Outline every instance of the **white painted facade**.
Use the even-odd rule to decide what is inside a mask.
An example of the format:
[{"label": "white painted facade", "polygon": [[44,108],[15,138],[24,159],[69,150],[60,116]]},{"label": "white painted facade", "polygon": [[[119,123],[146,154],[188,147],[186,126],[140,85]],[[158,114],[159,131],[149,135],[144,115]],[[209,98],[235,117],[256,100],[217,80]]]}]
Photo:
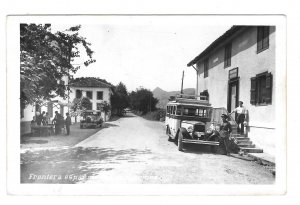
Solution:
[{"label": "white painted facade", "polygon": [[[276,90],[275,86],[272,87],[272,100],[271,104],[261,105],[254,105],[250,103],[251,78],[252,78],[259,74],[266,72],[273,74],[273,85],[275,85],[276,74],[275,57],[275,52],[276,40],[275,42],[276,28],[271,25],[269,32],[269,47],[261,52],[257,52],[257,26],[251,26],[238,33],[228,36],[221,42],[213,48],[204,56],[195,63],[195,67],[197,70],[197,88],[198,94],[203,91],[207,90],[209,94],[209,100],[213,107],[223,107],[228,109],[229,93],[229,71],[235,68],[238,68],[238,100],[244,101],[244,106],[248,109],[249,115],[247,130],[248,137],[257,145],[257,147],[263,148],[264,152],[275,155],[276,129],[275,108],[276,104],[275,100]],[[231,65],[224,68],[225,45],[229,43],[230,41],[232,46],[231,53]],[[204,60],[208,58],[208,76],[204,78]]]},{"label": "white painted facade", "polygon": [[[64,99],[60,97],[56,97],[51,100],[53,101],[59,101],[56,103],[48,104],[48,102],[46,101],[42,103],[44,104],[40,107],[40,111],[43,112],[43,111],[48,112],[51,118],[51,121],[54,117],[55,113],[55,111],[57,111],[63,115],[65,118],[65,115],[68,111],[69,113],[69,107],[65,105],[68,103],[68,99]],[[21,115],[21,134],[29,133],[31,131],[30,128],[30,123],[36,113],[36,105],[27,105],[23,112],[23,118]],[[62,78],[65,84],[68,84],[68,77],[64,77]],[[51,106],[52,108],[51,110],[48,106]]]},{"label": "white painted facade", "polygon": [[[73,86],[71,87],[70,88],[70,101],[72,102],[76,97],[76,90],[80,90],[82,94],[82,97],[88,97],[87,94],[88,90],[90,92],[92,92],[92,97],[90,100],[92,104],[92,110],[100,110],[98,106],[96,105],[104,102],[108,102],[106,103],[111,104],[110,97],[111,99],[112,92],[111,88],[92,87],[77,87]],[[104,112],[101,113],[102,118],[106,121],[109,120],[111,113],[107,113],[106,116]],[[98,99],[98,95],[97,94],[98,92],[102,92],[102,98]]]}]

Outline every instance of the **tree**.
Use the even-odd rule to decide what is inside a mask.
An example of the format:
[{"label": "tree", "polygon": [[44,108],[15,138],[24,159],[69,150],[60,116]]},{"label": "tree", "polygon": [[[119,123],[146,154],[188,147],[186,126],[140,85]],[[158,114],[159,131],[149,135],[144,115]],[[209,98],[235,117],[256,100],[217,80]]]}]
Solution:
[{"label": "tree", "polygon": [[103,110],[104,112],[104,116],[105,114],[104,119],[106,122],[106,116],[109,111],[111,111],[111,105],[106,102],[108,101],[105,101],[101,103],[102,112]]},{"label": "tree", "polygon": [[126,86],[121,81],[115,88],[113,95],[111,97],[111,101],[112,109],[119,115],[121,115],[123,110],[129,106],[129,101],[128,92]]},{"label": "tree", "polygon": [[153,97],[153,93],[149,90],[141,87],[135,91],[132,91],[129,96],[131,107],[134,110],[142,112],[144,114],[148,113],[147,112],[156,110],[156,104],[158,103],[158,99],[157,99]]},{"label": "tree", "polygon": [[82,115],[82,112],[86,110],[91,110],[92,108],[91,109],[92,104],[89,98],[85,97],[81,97],[83,98],[74,98],[73,101],[73,106],[71,108],[70,116],[73,117],[75,117],[75,122],[77,122],[77,117]]},{"label": "tree", "polygon": [[91,44],[87,42],[85,38],[79,35],[80,25],[72,27],[64,31],[59,31],[55,33],[51,33],[51,24],[40,25],[42,24],[20,24],[20,79],[21,93],[20,98],[22,107],[42,101],[49,100],[54,97],[59,96],[63,98],[67,97],[66,91],[69,87],[63,83],[63,77],[68,76],[71,80],[76,72],[82,66],[78,65],[74,67],[72,63],[77,57],[80,57],[79,46],[83,46],[84,49],[89,59],[82,63],[86,66],[96,61],[92,58],[93,52],[90,48]]}]

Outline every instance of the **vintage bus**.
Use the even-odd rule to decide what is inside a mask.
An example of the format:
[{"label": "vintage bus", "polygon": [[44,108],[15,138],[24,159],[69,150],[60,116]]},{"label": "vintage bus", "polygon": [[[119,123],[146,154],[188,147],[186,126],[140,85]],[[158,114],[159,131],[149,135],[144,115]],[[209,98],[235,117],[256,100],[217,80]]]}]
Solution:
[{"label": "vintage bus", "polygon": [[210,145],[217,146],[220,144],[216,141],[208,141],[206,138],[206,132],[210,127],[212,123],[212,119],[211,118],[213,110],[206,96],[195,96],[179,94],[174,99],[169,101],[166,108],[166,117],[165,121],[166,129],[166,133],[168,136],[170,141],[174,140],[178,146],[178,150],[182,150],[184,143],[189,143]]}]

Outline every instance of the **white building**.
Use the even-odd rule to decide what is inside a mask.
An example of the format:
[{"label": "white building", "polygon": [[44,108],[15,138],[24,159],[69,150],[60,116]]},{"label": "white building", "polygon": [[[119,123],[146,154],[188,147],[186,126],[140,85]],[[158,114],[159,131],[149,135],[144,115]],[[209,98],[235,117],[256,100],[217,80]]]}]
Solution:
[{"label": "white building", "polygon": [[107,113],[104,112],[102,108],[102,104],[105,102],[109,104],[110,106],[111,102],[112,88],[113,86],[110,84],[102,81],[102,80],[95,78],[88,77],[86,78],[79,78],[75,79],[71,82],[70,83],[70,102],[72,102],[76,98],[86,97],[90,99],[91,103],[91,105],[90,109],[92,110],[101,111],[101,115],[102,117],[105,121],[109,120],[109,119],[111,115],[111,110]]},{"label": "white building", "polygon": [[239,100],[243,101],[249,113],[247,130],[248,136],[257,146],[266,152],[275,155],[276,130],[275,107],[275,97],[277,90],[273,85],[275,85],[276,69],[275,64],[276,26],[233,26],[221,36],[212,43],[202,52],[191,61],[187,66],[193,66],[197,73],[197,84],[196,89],[198,96],[200,93],[209,95],[209,100],[213,107],[224,107],[230,112],[237,106]]},{"label": "white building", "polygon": [[[36,114],[36,112],[40,112],[40,113],[44,111],[49,113],[51,120],[54,118],[55,112],[56,111],[58,111],[61,115],[65,117],[65,115],[69,110],[70,104],[68,104],[68,99],[64,99],[60,97],[55,97],[50,101],[46,101],[39,103],[41,104],[29,105],[27,106],[23,109],[21,109],[21,135],[24,134],[29,133],[31,132],[30,123],[33,118]],[[63,80],[59,83],[68,84],[68,77],[63,77]]]}]

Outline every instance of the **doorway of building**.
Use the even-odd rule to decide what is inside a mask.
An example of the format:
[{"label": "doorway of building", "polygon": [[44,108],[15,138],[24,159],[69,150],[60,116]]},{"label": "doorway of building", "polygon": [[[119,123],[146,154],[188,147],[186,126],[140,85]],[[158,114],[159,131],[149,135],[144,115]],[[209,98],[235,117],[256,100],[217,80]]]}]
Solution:
[{"label": "doorway of building", "polygon": [[228,98],[228,103],[227,108],[228,112],[230,112],[236,108],[238,104],[239,98],[239,81],[237,78],[236,80],[230,81],[229,81]]}]

